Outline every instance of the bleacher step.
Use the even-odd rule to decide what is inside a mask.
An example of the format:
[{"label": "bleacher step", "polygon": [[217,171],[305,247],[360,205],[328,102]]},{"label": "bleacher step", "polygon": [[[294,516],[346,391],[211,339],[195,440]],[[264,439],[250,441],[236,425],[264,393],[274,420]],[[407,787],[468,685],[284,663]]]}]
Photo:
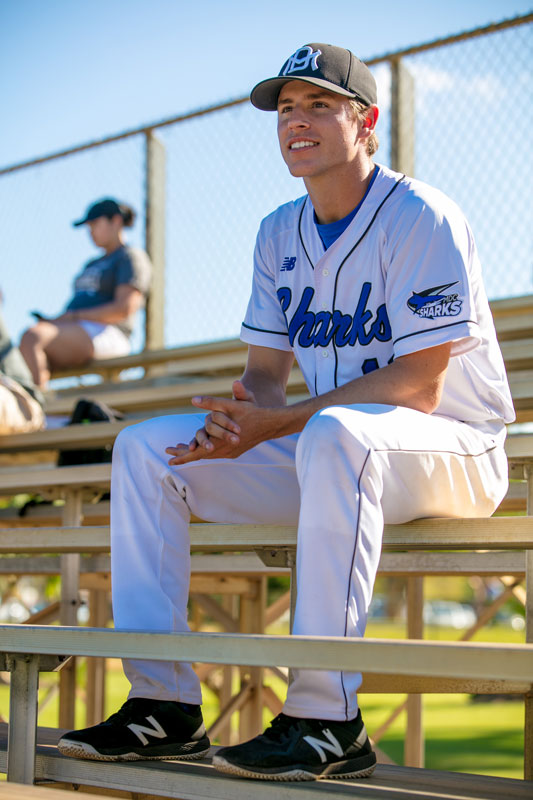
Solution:
[{"label": "bleacher step", "polygon": [[[372,778],[362,780],[332,781],[327,780],[307,783],[291,783],[251,781],[220,774],[213,769],[210,758],[195,762],[130,762],[114,763],[83,761],[62,756],[54,746],[62,732],[54,729],[39,729],[36,763],[36,781],[48,780],[75,784],[81,787],[97,787],[157,795],[185,800],[246,800],[253,796],[254,800],[316,800],[317,796],[350,797],[360,800],[419,800],[430,795],[433,800],[498,800],[531,800],[533,783],[514,779],[401,767],[379,763]],[[7,724],[0,724],[0,772],[6,772]]]}]

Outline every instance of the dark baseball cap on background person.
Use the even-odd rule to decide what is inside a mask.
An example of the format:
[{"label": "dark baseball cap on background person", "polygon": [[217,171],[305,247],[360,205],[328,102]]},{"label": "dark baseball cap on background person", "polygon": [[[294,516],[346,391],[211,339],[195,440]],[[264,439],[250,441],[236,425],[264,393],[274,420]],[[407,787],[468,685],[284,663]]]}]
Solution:
[{"label": "dark baseball cap on background person", "polygon": [[377,104],[377,91],[375,79],[366,65],[347,49],[323,43],[311,43],[302,46],[285,61],[278,76],[261,81],[253,88],[250,98],[253,105],[262,110],[271,111],[277,110],[278,97],[283,84],[293,80],[300,80],[360,101],[367,105]]},{"label": "dark baseball cap on background person", "polygon": [[122,216],[122,210],[117,201],[111,198],[106,198],[93,204],[88,208],[84,218],[80,220],[73,222],[73,226],[80,226],[88,222],[104,216],[110,218],[115,215],[118,214]]}]

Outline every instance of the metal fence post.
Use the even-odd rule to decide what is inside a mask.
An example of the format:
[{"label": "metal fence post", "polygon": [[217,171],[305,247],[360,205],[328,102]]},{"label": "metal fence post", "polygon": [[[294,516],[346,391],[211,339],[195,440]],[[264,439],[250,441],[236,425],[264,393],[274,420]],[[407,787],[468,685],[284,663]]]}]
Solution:
[{"label": "metal fence post", "polygon": [[390,62],[391,74],[391,106],[390,131],[391,163],[392,169],[414,178],[415,173],[415,82],[401,58],[392,58]]},{"label": "metal fence post", "polygon": [[[533,781],[533,690],[525,696],[524,723],[524,779]],[[526,632],[525,639],[527,643],[533,643],[533,550],[526,550]],[[524,476],[527,482],[527,505],[526,512],[529,517],[533,517],[533,466],[524,464]]]},{"label": "metal fence post", "polygon": [[145,132],[146,150],[146,166],[145,181],[146,185],[145,228],[145,246],[153,266],[152,284],[146,308],[145,329],[145,349],[156,349],[164,347],[165,315],[165,238],[166,216],[166,155],[165,146],[151,128]]}]

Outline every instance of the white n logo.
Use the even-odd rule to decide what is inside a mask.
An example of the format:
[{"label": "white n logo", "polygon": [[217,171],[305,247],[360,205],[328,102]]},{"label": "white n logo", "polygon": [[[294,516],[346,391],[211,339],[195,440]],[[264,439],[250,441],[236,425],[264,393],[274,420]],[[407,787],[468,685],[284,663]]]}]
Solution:
[{"label": "white n logo", "polygon": [[148,734],[156,738],[163,738],[167,735],[162,727],[152,715],[145,718],[153,726],[152,728],[133,723],[126,725],[140,740],[143,745],[147,745],[149,741],[145,734]]},{"label": "white n logo", "polygon": [[330,743],[328,743],[323,740],[310,736],[303,737],[306,742],[316,750],[320,757],[322,763],[326,762],[326,757],[325,750],[329,751],[340,757],[343,755],[343,749],[339,742],[329,729],[323,729],[323,734],[326,736]]},{"label": "white n logo", "polygon": [[287,61],[282,73],[284,75],[290,74],[296,71],[307,69],[310,66],[313,71],[318,69],[317,59],[321,52],[320,50],[313,51],[310,46],[305,46],[296,51]]}]

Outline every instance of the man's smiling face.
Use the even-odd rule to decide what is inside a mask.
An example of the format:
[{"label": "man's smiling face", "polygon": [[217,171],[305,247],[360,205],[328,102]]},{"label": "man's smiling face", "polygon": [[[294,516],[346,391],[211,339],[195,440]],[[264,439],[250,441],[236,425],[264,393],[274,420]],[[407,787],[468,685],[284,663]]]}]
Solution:
[{"label": "man's smiling face", "polygon": [[282,155],[292,175],[296,177],[311,178],[345,166],[354,160],[360,143],[358,136],[361,125],[348,98],[305,82],[296,80],[286,83],[281,89],[278,100],[278,136]]}]

